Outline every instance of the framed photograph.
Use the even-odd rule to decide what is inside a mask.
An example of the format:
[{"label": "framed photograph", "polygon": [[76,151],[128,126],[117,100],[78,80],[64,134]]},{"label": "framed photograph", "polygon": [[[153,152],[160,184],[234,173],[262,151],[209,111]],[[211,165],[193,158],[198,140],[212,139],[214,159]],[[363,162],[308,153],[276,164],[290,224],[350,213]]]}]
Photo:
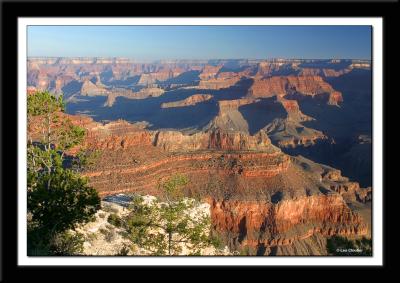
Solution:
[{"label": "framed photograph", "polygon": [[[384,126],[384,37],[389,17],[380,6],[369,5],[373,10],[365,16],[358,14],[357,6],[335,5],[318,13],[307,10],[277,14],[267,12],[288,4],[229,4],[233,12],[224,11],[225,2],[208,9],[209,4],[192,4],[188,16],[176,9],[177,4],[163,3],[97,4],[93,11],[89,5],[44,3],[17,5],[7,3],[2,15],[8,26],[3,26],[3,40],[7,64],[3,71],[3,113],[13,112],[3,116],[2,133],[9,131],[8,117],[15,118],[16,141],[3,154],[17,153],[11,167],[3,166],[3,178],[15,175],[15,184],[2,191],[5,207],[17,205],[4,215],[6,224],[16,228],[14,270],[32,271],[32,267],[117,266],[359,266],[382,267],[384,263]],[[146,13],[151,5],[158,5],[159,10]],[[15,218],[8,218],[8,212],[16,210]],[[13,64],[15,72],[7,72]]]}]

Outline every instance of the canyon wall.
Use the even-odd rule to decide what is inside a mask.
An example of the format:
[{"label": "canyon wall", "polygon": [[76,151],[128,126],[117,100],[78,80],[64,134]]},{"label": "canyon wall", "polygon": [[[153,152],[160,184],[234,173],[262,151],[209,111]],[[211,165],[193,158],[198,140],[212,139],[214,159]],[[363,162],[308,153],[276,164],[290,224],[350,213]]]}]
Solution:
[{"label": "canyon wall", "polygon": [[275,204],[269,202],[255,201],[227,201],[209,200],[211,207],[211,214],[213,227],[223,235],[228,235],[231,240],[231,245],[235,246],[239,245],[252,247],[257,249],[261,246],[264,248],[268,248],[293,244],[296,240],[304,240],[316,234],[321,234],[324,236],[340,235],[345,236],[358,236],[367,234],[368,228],[361,217],[350,209],[339,195],[317,195],[313,196],[290,200],[286,200]]},{"label": "canyon wall", "polygon": [[166,108],[183,107],[196,105],[196,104],[207,101],[213,98],[213,96],[209,94],[194,94],[187,98],[182,100],[170,102],[163,103],[161,104],[161,108]]},{"label": "canyon wall", "polygon": [[275,76],[270,78],[255,79],[253,84],[250,89],[248,95],[255,98],[270,97],[274,96],[283,97],[289,94],[299,94],[307,96],[315,96],[328,95],[328,104],[336,104],[343,101],[341,93],[334,90],[331,85],[324,81],[322,77],[318,76]]}]

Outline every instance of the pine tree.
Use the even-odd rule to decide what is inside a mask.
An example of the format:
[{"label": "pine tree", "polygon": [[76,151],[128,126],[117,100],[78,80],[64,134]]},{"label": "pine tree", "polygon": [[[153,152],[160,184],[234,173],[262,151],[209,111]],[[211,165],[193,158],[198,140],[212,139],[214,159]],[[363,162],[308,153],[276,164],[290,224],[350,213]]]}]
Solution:
[{"label": "pine tree", "polygon": [[210,219],[207,214],[191,215],[190,211],[196,207],[196,201],[192,199],[188,199],[183,196],[182,189],[188,182],[187,178],[181,175],[175,175],[160,185],[163,200],[156,199],[150,203],[145,203],[142,196],[138,196],[134,197],[131,207],[132,211],[125,219],[124,221],[130,240],[136,245],[148,251],[153,255],[179,255],[182,251],[183,247],[186,247],[191,255],[200,255],[203,248],[208,247],[214,243],[214,240],[210,234]]},{"label": "pine tree", "polygon": [[[69,254],[73,251],[72,246],[64,243],[70,239],[74,239],[74,243],[82,243],[67,233],[67,229],[73,229],[77,224],[89,221],[100,206],[100,199],[95,189],[88,186],[87,180],[79,175],[76,170],[64,166],[66,159],[66,151],[81,143],[85,136],[85,129],[74,125],[62,112],[66,109],[61,95],[58,97],[44,90],[28,96],[27,114],[28,116],[27,165],[28,185],[27,191],[28,207],[28,253],[35,255],[62,254],[63,247],[69,247],[64,253]],[[61,243],[59,247],[55,247],[54,243]]]}]

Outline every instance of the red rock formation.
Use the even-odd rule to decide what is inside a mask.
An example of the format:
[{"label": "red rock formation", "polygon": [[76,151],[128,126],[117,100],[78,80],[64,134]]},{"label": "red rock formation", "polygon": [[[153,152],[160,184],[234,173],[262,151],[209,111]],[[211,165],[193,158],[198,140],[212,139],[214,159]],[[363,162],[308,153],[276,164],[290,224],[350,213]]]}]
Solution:
[{"label": "red rock formation", "polygon": [[205,80],[200,80],[198,88],[201,89],[211,89],[216,90],[226,88],[228,88],[234,85],[241,80],[239,76],[233,76],[235,77],[225,78],[213,78]]},{"label": "red rock formation", "polygon": [[250,98],[242,98],[244,99],[230,100],[218,101],[219,110],[218,115],[203,129],[207,132],[213,131],[217,130],[227,132],[239,132],[248,133],[248,126],[247,122],[242,115],[237,109],[241,106],[246,105],[257,101],[256,99]]},{"label": "red rock formation", "polygon": [[327,236],[338,235],[351,236],[367,234],[368,229],[360,215],[350,210],[340,195],[317,195],[313,196],[281,201],[276,204],[270,202],[256,201],[220,201],[209,199],[211,207],[211,215],[214,228],[222,234],[231,233],[233,237],[237,237],[242,245],[256,247],[260,245],[269,247],[280,245],[287,245],[298,239],[304,239],[311,236],[315,233],[320,233]]},{"label": "red rock formation", "polygon": [[106,101],[104,104],[105,107],[110,107],[114,104],[117,97],[123,97],[129,99],[145,99],[151,97],[157,97],[161,96],[165,92],[163,89],[156,87],[148,87],[142,89],[137,92],[133,92],[132,90],[124,89],[112,89],[114,90],[108,92]]},{"label": "red rock formation", "polygon": [[215,77],[219,71],[222,67],[222,65],[218,66],[213,66],[207,65],[203,68],[202,72],[199,76],[201,80],[207,80]]},{"label": "red rock formation", "polygon": [[273,73],[278,71],[283,68],[281,67],[287,65],[289,65],[282,62],[273,62],[263,61],[258,64],[258,70],[256,74],[256,78],[264,77],[272,75]]},{"label": "red rock formation", "polygon": [[236,110],[241,106],[246,105],[260,101],[258,99],[248,98],[240,98],[242,99],[228,100],[222,100],[218,101],[219,113],[221,115],[230,110]]},{"label": "red rock formation", "polygon": [[338,70],[327,68],[322,68],[324,69],[318,68],[302,68],[299,74],[299,75],[304,76],[315,76],[334,77],[338,77],[345,74],[350,72],[351,70],[352,69],[348,68]]},{"label": "red rock formation", "polygon": [[218,129],[205,133],[202,132],[191,135],[185,135],[178,131],[159,131],[154,136],[153,144],[157,147],[159,147],[167,151],[174,152],[184,152],[209,149],[216,150],[240,150],[263,151],[269,151],[274,149],[268,137],[264,132],[260,132],[253,136],[244,133],[236,132],[227,132]]},{"label": "red rock formation", "polygon": [[[270,153],[245,152],[235,153],[226,153],[222,151],[200,151],[193,153],[183,153],[165,156],[161,153],[158,157],[149,154],[156,154],[155,148],[140,146],[140,150],[146,152],[147,158],[136,158],[128,163],[123,165],[110,167],[109,162],[105,161],[113,156],[116,151],[112,152],[108,150],[109,154],[102,157],[102,163],[97,166],[95,170],[90,170],[84,173],[90,180],[90,184],[99,191],[101,196],[112,194],[126,192],[136,192],[159,195],[158,187],[160,180],[170,177],[173,174],[184,174],[191,180],[190,189],[200,192],[204,191],[210,181],[210,174],[224,178],[232,178],[232,176],[238,176],[243,178],[260,180],[259,179],[271,178],[286,171],[290,163],[290,159],[278,152]],[[131,156],[137,155],[134,151],[130,150]],[[127,156],[122,157],[122,153],[118,155],[125,159],[130,158]]]},{"label": "red rock formation", "polygon": [[208,149],[229,150],[255,150],[259,151],[266,150],[271,150],[272,146],[270,140],[264,131],[260,131],[260,132],[253,136],[244,133],[236,132],[227,132],[220,130],[214,130],[209,135],[209,142]]},{"label": "red rock formation", "polygon": [[286,148],[294,148],[299,146],[303,146],[306,147],[314,145],[321,140],[328,139],[324,136],[321,136],[318,135],[314,136],[310,136],[298,138],[291,138],[284,140],[278,142],[279,146],[279,147]]},{"label": "red rock formation", "polygon": [[109,92],[107,89],[100,87],[95,84],[89,80],[85,80],[81,88],[81,91],[80,91],[82,95],[91,96],[99,96],[97,95],[103,96],[108,94]]},{"label": "red rock formation", "polygon": [[280,101],[280,102],[286,111],[287,113],[287,119],[288,119],[301,122],[306,121],[310,121],[314,119],[302,113],[296,100],[289,100],[282,98],[278,100]]},{"label": "red rock formation", "polygon": [[203,149],[207,149],[208,143],[209,135],[204,133],[196,133],[192,135],[186,135],[178,131],[159,131],[154,134],[153,143],[154,146],[161,148],[166,151],[173,152],[181,152],[194,151]]},{"label": "red rock formation", "polygon": [[298,146],[303,146],[305,147],[314,145],[319,142],[323,140],[328,141],[328,137],[320,131],[305,127],[301,124],[299,118],[304,120],[309,118],[308,116],[304,117],[297,117],[293,115],[292,116],[288,115],[288,118],[284,119],[274,119],[271,123],[267,125],[264,129],[269,136],[279,147],[284,148],[294,148]]},{"label": "red rock formation", "polygon": [[276,76],[272,77],[263,79],[255,79],[253,84],[249,91],[249,96],[254,97],[270,97],[274,96],[283,97],[289,94],[293,94],[298,93],[304,95],[311,96],[322,95],[327,94],[332,95],[332,102],[335,101],[339,102],[343,100],[338,97],[340,93],[335,91],[332,87],[319,76]]},{"label": "red rock formation", "polygon": [[337,91],[335,91],[331,93],[330,92],[329,97],[328,104],[332,105],[336,105],[337,106],[338,104],[343,102],[343,98],[341,93]]},{"label": "red rock formation", "polygon": [[138,84],[141,85],[151,85],[156,83],[159,81],[165,81],[169,79],[174,77],[176,74],[180,74],[178,73],[174,73],[173,71],[169,70],[163,70],[158,72],[152,73],[145,73],[141,75]]},{"label": "red rock formation", "polygon": [[182,107],[190,106],[195,105],[199,103],[207,101],[213,98],[213,96],[209,94],[195,94],[185,99],[178,101],[163,103],[161,104],[161,108],[165,108]]},{"label": "red rock formation", "polygon": [[152,141],[150,132],[145,131],[141,128],[122,120],[118,120],[120,121],[111,122],[107,124],[94,127],[89,130],[87,136],[84,146],[91,149],[96,149],[100,150],[109,149],[115,150],[120,149],[124,149],[140,145],[151,145]]}]

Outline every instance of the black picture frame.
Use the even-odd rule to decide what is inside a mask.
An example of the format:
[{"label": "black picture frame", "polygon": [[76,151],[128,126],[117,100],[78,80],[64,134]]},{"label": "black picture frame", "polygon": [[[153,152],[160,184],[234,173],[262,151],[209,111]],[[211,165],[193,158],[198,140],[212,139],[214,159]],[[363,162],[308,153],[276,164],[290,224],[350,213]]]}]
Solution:
[{"label": "black picture frame", "polygon": [[[2,278],[8,280],[45,280],[54,281],[56,277],[65,280],[76,280],[78,270],[81,274],[90,275],[91,280],[105,280],[112,281],[116,279],[115,274],[131,279],[133,274],[140,271],[152,275],[180,277],[176,269],[183,267],[156,267],[163,272],[153,272],[154,266],[143,267],[95,266],[20,267],[17,263],[17,185],[18,181],[17,170],[17,64],[17,17],[196,17],[200,16],[219,17],[382,17],[384,25],[384,132],[385,137],[389,129],[387,116],[388,96],[395,92],[389,92],[395,81],[395,71],[389,71],[396,63],[398,48],[396,39],[398,32],[397,2],[375,3],[338,3],[334,2],[322,3],[293,1],[292,3],[263,3],[259,1],[242,3],[234,2],[194,2],[190,3],[172,2],[94,2],[29,2],[2,2],[2,35],[1,118],[1,165],[2,259]],[[224,272],[216,272],[214,279],[227,280],[228,275],[234,277],[254,273],[266,278],[266,274],[286,276],[282,268],[295,270],[294,276],[310,276],[311,267],[319,274],[312,277],[334,276],[343,277],[335,269],[341,269],[347,273],[345,277],[349,279],[371,278],[374,274],[382,275],[394,270],[388,257],[392,249],[389,244],[394,236],[387,232],[388,224],[395,217],[388,212],[389,202],[395,200],[394,192],[387,190],[387,176],[392,168],[386,165],[386,156],[388,139],[385,138],[384,159],[385,164],[384,171],[384,263],[383,267],[368,267],[364,266],[350,267],[315,267],[310,266],[248,267],[227,266],[219,267]],[[185,272],[195,268],[198,274],[202,274],[198,267],[184,267]],[[202,268],[216,269],[216,267],[207,266]],[[251,267],[253,271],[246,270]]]}]

